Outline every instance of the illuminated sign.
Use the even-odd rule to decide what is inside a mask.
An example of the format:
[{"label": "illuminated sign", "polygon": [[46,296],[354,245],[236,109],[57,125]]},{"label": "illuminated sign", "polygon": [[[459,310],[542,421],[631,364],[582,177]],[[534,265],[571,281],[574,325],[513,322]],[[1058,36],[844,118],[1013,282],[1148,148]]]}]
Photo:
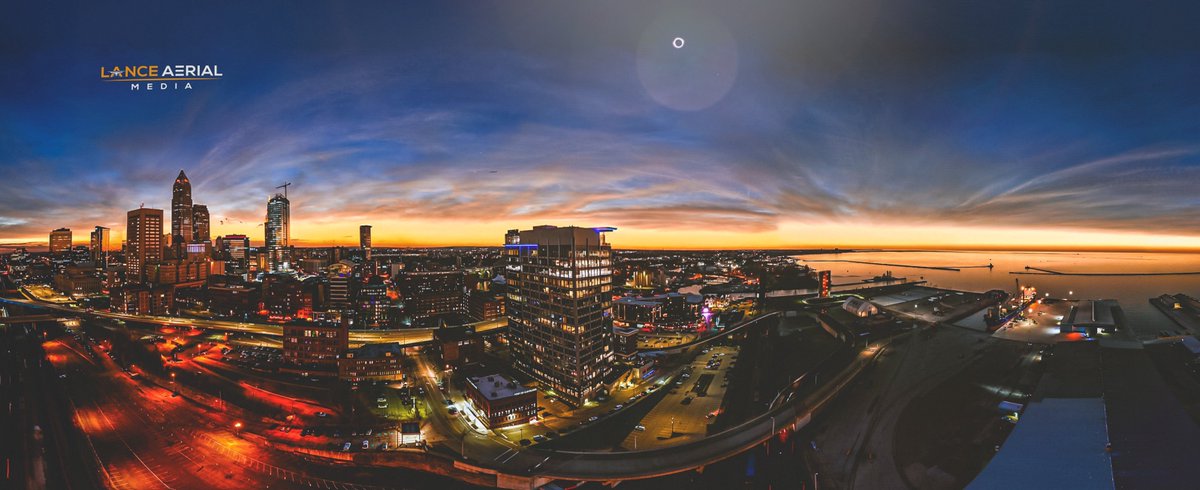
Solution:
[{"label": "illuminated sign", "polygon": [[830,296],[831,282],[831,271],[826,270],[818,272],[819,284],[819,297],[826,298]]}]

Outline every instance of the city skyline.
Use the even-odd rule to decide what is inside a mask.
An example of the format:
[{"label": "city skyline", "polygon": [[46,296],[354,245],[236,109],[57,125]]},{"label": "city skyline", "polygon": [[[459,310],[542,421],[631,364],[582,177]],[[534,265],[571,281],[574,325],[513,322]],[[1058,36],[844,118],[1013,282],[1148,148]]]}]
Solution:
[{"label": "city skyline", "polygon": [[[355,245],[357,224],[373,224],[373,246],[495,246],[505,229],[543,224],[601,223],[622,228],[622,247],[691,249],[827,247],[1066,249],[1200,249],[1200,208],[1190,184],[1199,178],[1196,118],[1185,101],[1195,99],[1196,39],[1187,35],[1188,11],[1032,5],[952,6],[934,12],[916,3],[867,1],[760,4],[745,9],[727,5],[528,5],[460,8],[454,4],[348,10],[312,4],[231,13],[232,6],[183,6],[127,13],[88,4],[64,14],[25,4],[5,24],[11,63],[0,79],[0,102],[9,109],[0,118],[0,246],[43,245],[50,229],[108,227],[120,241],[122,215],[140,204],[169,210],[162,182],[182,167],[211,213],[211,235],[247,234],[259,242],[263,200],[281,183],[294,182],[292,242],[298,246]],[[181,61],[218,65],[224,77],[183,91],[141,92],[98,79],[95,68]],[[63,16],[78,26],[67,37],[38,28]],[[169,29],[163,18],[198,19]],[[99,36],[122,49],[95,48]],[[85,172],[88,177],[68,186],[61,183]],[[27,74],[54,72],[31,83]]]}]

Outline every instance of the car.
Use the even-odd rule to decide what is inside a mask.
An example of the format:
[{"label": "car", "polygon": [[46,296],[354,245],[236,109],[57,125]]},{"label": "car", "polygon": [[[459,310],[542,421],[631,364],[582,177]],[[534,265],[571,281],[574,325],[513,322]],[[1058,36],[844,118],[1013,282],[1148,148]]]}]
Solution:
[{"label": "car", "polygon": [[362,449],[367,450],[365,449],[369,449],[369,447],[370,441],[364,439],[362,442]]},{"label": "car", "polygon": [[600,418],[597,416],[591,416],[588,420],[588,422],[594,422],[598,420]]},{"label": "car", "polygon": [[643,425],[636,425],[634,428],[635,431],[645,431],[646,429],[647,428]]},{"label": "car", "polygon": [[386,397],[378,397],[376,401],[378,402],[376,403],[386,403],[387,401]]},{"label": "car", "polygon": [[388,448],[388,444],[385,442],[379,446],[379,449],[382,451],[386,451]]},{"label": "car", "polygon": [[379,402],[381,403],[377,403],[377,408],[380,409],[386,409],[388,408],[388,404],[385,402]]},{"label": "car", "polygon": [[318,411],[315,416],[325,418],[323,417],[328,417],[328,413],[322,411]]},{"label": "car", "polygon": [[445,405],[450,406],[451,404],[452,406],[454,402],[449,398],[445,398],[444,401]]},{"label": "car", "polygon": [[60,379],[64,379],[67,378],[67,374],[63,373],[65,374],[61,374],[58,376]]},{"label": "car", "polygon": [[521,446],[527,446],[531,445],[531,441],[528,439],[521,439],[519,442]]},{"label": "car", "polygon": [[617,410],[619,410],[623,408],[625,406],[622,404],[617,404],[614,408]]},{"label": "car", "polygon": [[342,448],[343,453],[344,452],[348,452],[350,449],[352,445],[350,442],[345,442]]},{"label": "car", "polygon": [[536,435],[533,437],[533,441],[540,443],[548,440],[546,436],[540,435]]},{"label": "car", "polygon": [[685,397],[681,402],[682,405],[688,405],[692,402],[693,398],[689,396],[690,397]]},{"label": "car", "polygon": [[456,414],[458,411],[458,409],[456,407],[452,406],[448,408],[448,413],[454,415],[452,414]]}]

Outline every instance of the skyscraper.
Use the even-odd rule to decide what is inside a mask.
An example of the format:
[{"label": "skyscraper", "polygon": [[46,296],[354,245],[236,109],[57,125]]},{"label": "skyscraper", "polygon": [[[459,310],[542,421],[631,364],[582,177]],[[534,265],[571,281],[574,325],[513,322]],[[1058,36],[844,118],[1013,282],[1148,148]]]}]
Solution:
[{"label": "skyscraper", "polygon": [[70,251],[72,244],[72,231],[68,228],[60,228],[52,231],[49,236],[49,250],[51,254],[56,254]]},{"label": "skyscraper", "polygon": [[371,233],[372,225],[360,225],[360,247],[363,249],[366,261],[371,259]]},{"label": "skyscraper", "polygon": [[132,282],[139,282],[144,281],[148,265],[160,263],[162,259],[163,249],[163,211],[158,209],[142,208],[127,212],[126,247],[127,281]]},{"label": "skyscraper", "polygon": [[173,183],[171,215],[172,213],[171,233],[172,241],[171,245],[180,250],[188,243],[192,242],[194,235],[193,218],[193,205],[190,181],[182,169]]},{"label": "skyscraper", "polygon": [[90,235],[90,249],[93,261],[101,265],[106,264],[107,252],[111,250],[109,242],[110,236],[110,231],[107,227],[96,226],[94,230]]},{"label": "skyscraper", "polygon": [[235,272],[244,273],[248,271],[249,263],[249,259],[250,239],[245,235],[227,235],[216,239],[217,244],[216,248],[225,254],[233,263],[230,269]]},{"label": "skyscraper", "polygon": [[290,201],[282,194],[277,194],[269,199],[267,207],[267,216],[265,224],[265,245],[268,255],[268,268],[270,272],[276,272],[280,270],[286,270],[288,261],[286,255],[290,237]]},{"label": "skyscraper", "polygon": [[193,243],[206,243],[211,241],[210,230],[210,217],[208,209],[206,205],[196,204],[192,206]]},{"label": "skyscraper", "polygon": [[603,235],[615,228],[594,228],[538,226],[526,231],[511,230],[506,234],[505,249],[507,264],[506,278],[509,286],[507,313],[511,338],[510,344],[516,368],[537,379],[565,399],[580,404],[595,397],[603,388],[606,376],[610,373],[612,356],[612,322],[608,311],[611,301],[611,248]]}]

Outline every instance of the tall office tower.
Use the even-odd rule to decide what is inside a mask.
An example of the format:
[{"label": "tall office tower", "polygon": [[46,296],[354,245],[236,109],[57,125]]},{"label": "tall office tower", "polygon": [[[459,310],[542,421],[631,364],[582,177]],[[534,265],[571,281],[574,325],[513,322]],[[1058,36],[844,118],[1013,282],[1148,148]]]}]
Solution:
[{"label": "tall office tower", "polygon": [[107,262],[107,252],[111,251],[111,247],[109,242],[110,238],[110,231],[107,227],[96,226],[94,231],[90,235],[90,248],[93,261],[102,266]]},{"label": "tall office tower", "polygon": [[232,262],[233,270],[240,273],[244,273],[248,271],[249,261],[250,239],[245,235],[227,235],[216,239],[217,244],[216,248],[226,254]]},{"label": "tall office tower", "polygon": [[158,209],[142,208],[129,211],[127,216],[126,249],[127,282],[143,282],[146,275],[147,266],[160,263],[163,256],[163,211]]},{"label": "tall office tower", "polygon": [[612,324],[609,312],[612,280],[611,247],[606,241],[604,233],[616,230],[612,228],[555,227],[543,225],[526,231],[511,230],[506,234],[505,251],[507,260],[506,277],[509,286],[507,313],[511,338],[510,344],[516,368],[537,379],[565,399],[580,405],[600,393],[611,369],[612,351]]},{"label": "tall office tower", "polygon": [[70,251],[72,244],[72,231],[68,228],[60,228],[52,231],[49,236],[49,250],[51,254],[56,254]]},{"label": "tall office tower", "polygon": [[265,245],[268,255],[268,271],[273,272],[288,269],[286,253],[290,238],[290,202],[283,194],[276,194],[268,200],[267,211],[267,216],[265,224]]},{"label": "tall office tower", "polygon": [[360,225],[360,246],[364,252],[366,261],[371,259],[371,233],[372,225]]},{"label": "tall office tower", "polygon": [[210,233],[210,217],[208,209],[206,205],[196,204],[192,206],[193,243],[205,243],[210,242],[211,238]]},{"label": "tall office tower", "polygon": [[171,231],[171,245],[181,250],[187,243],[191,243],[194,237],[193,216],[193,206],[190,182],[182,169],[173,184],[171,212],[172,216]]}]

